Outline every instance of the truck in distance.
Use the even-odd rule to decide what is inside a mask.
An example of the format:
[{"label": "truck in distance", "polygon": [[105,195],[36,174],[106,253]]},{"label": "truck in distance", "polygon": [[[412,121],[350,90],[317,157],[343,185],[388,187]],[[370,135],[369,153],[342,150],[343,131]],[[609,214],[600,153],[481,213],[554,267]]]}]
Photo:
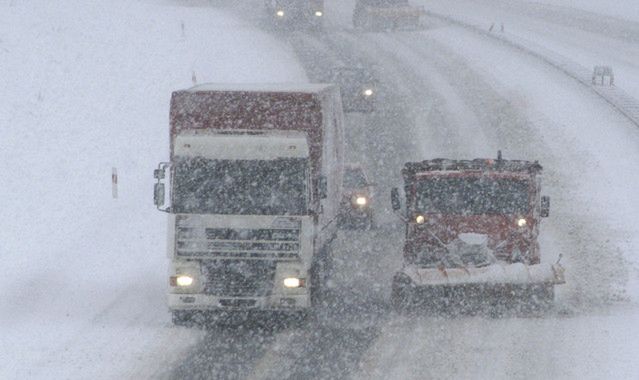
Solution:
[{"label": "truck in distance", "polygon": [[353,24],[355,28],[361,28],[367,31],[377,31],[403,29],[416,29],[420,27],[420,19],[425,13],[424,8],[411,5],[408,0],[357,0],[353,15]]},{"label": "truck in distance", "polygon": [[318,29],[323,26],[324,14],[324,0],[265,0],[264,4],[268,17],[276,26],[295,29],[306,29],[304,28]]},{"label": "truck in distance", "polygon": [[376,110],[378,95],[378,81],[371,70],[363,67],[340,67],[333,69],[331,82],[340,86],[344,112],[355,112],[370,113]]},{"label": "truck in distance", "polygon": [[[391,301],[400,311],[419,302],[436,309],[443,307],[483,307],[485,303],[524,307],[539,311],[550,306],[554,298],[554,285],[564,283],[564,269],[559,263],[542,265],[538,237],[541,218],[549,216],[550,198],[541,195],[541,165],[537,162],[502,159],[500,152],[497,159],[452,160],[437,159],[405,164],[402,171],[406,199],[405,214],[406,226],[404,250],[404,267],[393,277]],[[391,195],[393,210],[400,210],[399,190],[394,188]]]},{"label": "truck in distance", "polygon": [[206,84],[172,93],[170,116],[170,159],[156,169],[155,205],[169,214],[168,235],[168,252],[170,264],[168,304],[175,324],[187,324],[211,315],[255,312],[304,314],[320,297],[330,264],[330,244],[336,233],[335,219],[338,211],[343,171],[343,134],[341,102],[337,86],[316,84],[284,85],[275,84],[248,85]]},{"label": "truck in distance", "polygon": [[343,193],[338,223],[341,228],[356,228],[370,230],[373,226],[374,222],[373,203],[373,185],[369,180],[361,164],[356,163],[346,164],[344,170]]}]

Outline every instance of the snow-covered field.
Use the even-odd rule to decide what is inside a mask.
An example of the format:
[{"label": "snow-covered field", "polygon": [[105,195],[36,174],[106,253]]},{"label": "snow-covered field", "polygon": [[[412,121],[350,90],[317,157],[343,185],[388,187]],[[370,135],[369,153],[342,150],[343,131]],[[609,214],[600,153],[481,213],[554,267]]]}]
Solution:
[{"label": "snow-covered field", "polygon": [[[167,263],[165,245],[166,216],[155,210],[152,202],[153,168],[168,157],[168,114],[171,91],[204,82],[263,82],[304,81],[306,76],[287,47],[257,29],[204,1],[178,6],[150,1],[64,1],[7,1],[0,3],[0,137],[3,178],[0,188],[3,212],[0,221],[0,259],[3,265],[0,287],[0,378],[107,378],[148,376],[195,342],[200,333],[171,328],[165,302]],[[119,198],[111,198],[111,167],[116,167],[119,174]]]}]

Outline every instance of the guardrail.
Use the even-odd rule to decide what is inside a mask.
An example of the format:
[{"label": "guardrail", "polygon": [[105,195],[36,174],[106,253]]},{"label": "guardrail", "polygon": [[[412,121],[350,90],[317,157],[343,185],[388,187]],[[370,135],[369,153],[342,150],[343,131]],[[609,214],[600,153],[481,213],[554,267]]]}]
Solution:
[{"label": "guardrail", "polygon": [[470,22],[447,15],[430,11],[426,11],[427,15],[464,28],[499,41],[535,57],[556,68],[577,81],[591,90],[617,110],[636,126],[639,127],[639,101],[620,88],[615,86],[606,86],[594,85],[592,81],[592,70],[536,43],[503,31],[492,31],[493,28],[485,29]]}]

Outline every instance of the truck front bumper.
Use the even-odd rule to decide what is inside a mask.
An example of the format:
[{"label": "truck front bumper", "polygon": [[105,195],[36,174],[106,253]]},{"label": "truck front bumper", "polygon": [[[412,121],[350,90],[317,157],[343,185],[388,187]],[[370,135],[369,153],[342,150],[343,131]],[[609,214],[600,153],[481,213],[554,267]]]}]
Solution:
[{"label": "truck front bumper", "polygon": [[263,297],[231,297],[215,296],[204,294],[176,294],[172,293],[168,295],[168,305],[171,310],[259,310],[290,311],[302,309],[308,309],[311,305],[309,294],[299,294],[293,295],[279,294]]}]

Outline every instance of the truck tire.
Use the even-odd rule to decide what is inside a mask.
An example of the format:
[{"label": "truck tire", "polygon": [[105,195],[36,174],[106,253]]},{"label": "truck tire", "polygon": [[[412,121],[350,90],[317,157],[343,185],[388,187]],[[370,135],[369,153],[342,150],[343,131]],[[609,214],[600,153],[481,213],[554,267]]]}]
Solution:
[{"label": "truck tire", "polygon": [[545,284],[541,285],[528,286],[527,288],[519,301],[519,312],[523,314],[523,316],[533,317],[542,315],[550,310],[554,303],[554,285],[550,284]]},{"label": "truck tire", "polygon": [[393,279],[391,293],[391,304],[394,310],[399,313],[404,313],[410,310],[414,304],[414,300],[413,293],[410,282],[405,280],[401,277],[396,275]]},{"label": "truck tire", "polygon": [[328,290],[328,283],[333,271],[333,259],[330,244],[323,248],[321,254],[316,259],[311,267],[310,273],[311,279],[311,287],[310,291],[311,299],[311,303],[313,307],[323,306],[327,300]]},{"label": "truck tire", "polygon": [[534,287],[531,296],[531,300],[535,306],[538,311],[548,311],[553,306],[555,293],[553,284],[546,284]]}]

